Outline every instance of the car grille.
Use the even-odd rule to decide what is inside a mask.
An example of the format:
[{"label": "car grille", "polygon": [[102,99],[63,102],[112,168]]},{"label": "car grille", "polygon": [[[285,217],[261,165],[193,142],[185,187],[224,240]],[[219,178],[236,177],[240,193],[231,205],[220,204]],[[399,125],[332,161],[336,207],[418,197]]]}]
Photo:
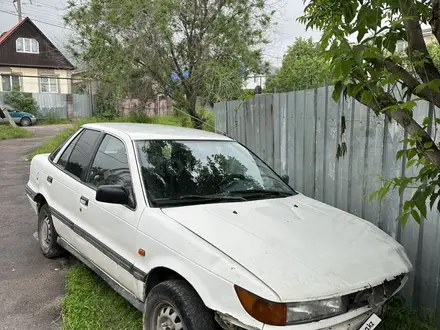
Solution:
[{"label": "car grille", "polygon": [[390,298],[397,290],[400,286],[404,276],[402,275],[390,281],[386,281],[380,285],[362,290],[346,296],[348,300],[348,309],[351,310],[366,306],[374,307],[384,302]]}]

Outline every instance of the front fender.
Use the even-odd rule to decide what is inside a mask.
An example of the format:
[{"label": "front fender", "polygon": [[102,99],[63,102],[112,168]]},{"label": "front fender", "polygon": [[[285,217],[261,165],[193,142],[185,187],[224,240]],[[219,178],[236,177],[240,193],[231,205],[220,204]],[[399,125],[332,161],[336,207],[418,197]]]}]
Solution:
[{"label": "front fender", "polygon": [[[160,210],[148,209],[142,216],[138,229],[138,247],[145,250],[145,257],[137,256],[134,263],[136,267],[147,274],[152,270],[159,267],[165,267],[177,273],[189,282],[200,296],[206,306],[212,310],[229,315],[252,328],[262,329],[263,324],[252,318],[243,308],[236,294],[234,284],[274,301],[280,298],[265,284],[251,273],[219,250],[172,219],[163,214]],[[138,281],[136,293],[139,299],[145,300],[145,290],[144,283]]]},{"label": "front fender", "polygon": [[[201,298],[205,305],[212,310],[221,312],[223,314],[229,315],[236,319],[253,328],[262,329],[263,324],[254,319],[244,310],[239,301],[234,288],[234,284],[218,276],[212,272],[190,261],[182,256],[170,252],[158,242],[154,242],[149,248],[151,257],[136,261],[136,266],[147,273],[152,270],[159,267],[167,268],[177,273],[190,283]],[[145,285],[138,281],[137,291],[137,295],[145,301]]]}]

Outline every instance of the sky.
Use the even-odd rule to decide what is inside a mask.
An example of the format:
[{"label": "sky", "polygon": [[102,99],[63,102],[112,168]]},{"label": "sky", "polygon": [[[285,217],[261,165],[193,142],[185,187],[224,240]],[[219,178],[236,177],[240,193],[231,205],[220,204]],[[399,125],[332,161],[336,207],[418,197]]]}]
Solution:
[{"label": "sky", "polygon": [[[264,56],[274,67],[279,67],[284,53],[297,37],[311,37],[315,40],[319,39],[320,33],[316,31],[306,31],[305,26],[297,22],[296,19],[303,14],[304,5],[302,0],[273,0],[271,7],[276,10],[273,29],[268,32],[269,40],[271,40],[264,51]],[[29,16],[42,31],[63,53],[65,51],[63,46],[72,32],[71,30],[64,28],[62,17],[66,10],[67,4],[67,0],[22,0],[22,5],[23,17]],[[0,33],[8,30],[18,22],[17,13],[12,0],[0,0]]]}]

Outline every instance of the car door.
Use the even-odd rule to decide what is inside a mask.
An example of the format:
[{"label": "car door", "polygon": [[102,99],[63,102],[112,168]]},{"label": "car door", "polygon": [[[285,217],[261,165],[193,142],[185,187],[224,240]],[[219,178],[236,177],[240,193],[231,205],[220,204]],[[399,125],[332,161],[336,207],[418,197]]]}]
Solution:
[{"label": "car door", "polygon": [[59,235],[75,248],[79,239],[77,227],[81,222],[82,215],[77,205],[80,199],[79,189],[84,184],[81,180],[89,166],[93,150],[98,143],[101,132],[88,129],[82,129],[64,149],[59,157],[57,156],[53,161],[54,165],[54,169],[43,178],[48,202],[50,207],[54,225]]},{"label": "car door", "polygon": [[[81,252],[130,292],[135,293],[136,285],[133,275],[133,266],[135,257],[137,253],[137,226],[144,207],[137,202],[132,178],[135,171],[135,164],[128,162],[127,148],[122,139],[106,133],[97,150],[85,180],[86,184],[79,189],[80,196],[81,226],[91,237],[81,241],[79,248]],[[130,206],[97,202],[95,197],[97,188],[101,185],[122,185],[129,191],[132,202]]]},{"label": "car door", "polygon": [[21,113],[17,111],[12,109],[8,109],[7,111],[8,111],[11,117],[14,121],[14,122],[19,123],[21,118]]}]

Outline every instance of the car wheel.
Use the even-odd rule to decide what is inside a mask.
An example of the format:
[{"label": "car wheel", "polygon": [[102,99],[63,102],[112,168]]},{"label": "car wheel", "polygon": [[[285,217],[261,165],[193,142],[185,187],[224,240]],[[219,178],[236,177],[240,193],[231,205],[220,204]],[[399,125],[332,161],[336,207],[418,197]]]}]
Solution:
[{"label": "car wheel", "polygon": [[26,117],[23,117],[20,121],[20,125],[23,126],[31,126],[32,122],[31,122],[30,118]]},{"label": "car wheel", "polygon": [[63,250],[61,246],[58,245],[57,241],[58,235],[54,227],[48,205],[44,204],[40,209],[38,217],[38,238],[41,250],[44,256],[48,258],[55,258],[63,254]]},{"label": "car wheel", "polygon": [[161,283],[154,287],[149,294],[146,301],[143,319],[143,330],[150,330],[216,330],[217,328],[213,313],[206,307],[201,299],[192,287],[188,283],[183,280],[169,280]]}]

